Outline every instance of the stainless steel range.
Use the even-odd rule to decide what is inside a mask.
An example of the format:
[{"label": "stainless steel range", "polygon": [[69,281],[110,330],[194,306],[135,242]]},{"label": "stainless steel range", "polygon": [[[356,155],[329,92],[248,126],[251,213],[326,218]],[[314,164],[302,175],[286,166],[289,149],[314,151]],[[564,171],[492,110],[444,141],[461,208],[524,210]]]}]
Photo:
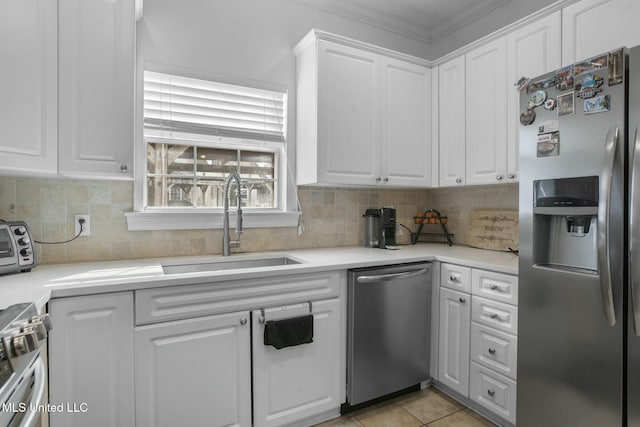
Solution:
[{"label": "stainless steel range", "polygon": [[50,325],[48,315],[39,315],[33,302],[14,305],[0,311],[0,427],[39,427],[43,410],[43,399],[46,380],[46,373],[40,353],[40,347],[45,343]]}]

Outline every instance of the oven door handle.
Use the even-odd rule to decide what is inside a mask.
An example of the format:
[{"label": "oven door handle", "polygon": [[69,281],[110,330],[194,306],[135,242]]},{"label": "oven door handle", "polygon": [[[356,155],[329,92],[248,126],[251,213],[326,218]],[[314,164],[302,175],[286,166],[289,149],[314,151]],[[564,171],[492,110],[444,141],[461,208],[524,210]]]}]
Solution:
[{"label": "oven door handle", "polygon": [[20,425],[20,427],[35,427],[40,420],[41,413],[38,408],[43,402],[44,393],[46,378],[44,364],[41,357],[38,357],[34,365],[34,384],[28,408],[35,409],[35,411],[28,411],[27,414]]}]

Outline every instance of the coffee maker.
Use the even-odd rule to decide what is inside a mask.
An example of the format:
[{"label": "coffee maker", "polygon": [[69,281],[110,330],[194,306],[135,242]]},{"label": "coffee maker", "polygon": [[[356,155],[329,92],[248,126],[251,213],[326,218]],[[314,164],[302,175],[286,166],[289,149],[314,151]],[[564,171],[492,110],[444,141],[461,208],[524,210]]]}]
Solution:
[{"label": "coffee maker", "polygon": [[366,220],[365,235],[365,246],[370,247],[376,247],[385,249],[396,245],[395,233],[396,223],[396,209],[391,207],[385,207],[378,209],[367,209],[364,216]]}]

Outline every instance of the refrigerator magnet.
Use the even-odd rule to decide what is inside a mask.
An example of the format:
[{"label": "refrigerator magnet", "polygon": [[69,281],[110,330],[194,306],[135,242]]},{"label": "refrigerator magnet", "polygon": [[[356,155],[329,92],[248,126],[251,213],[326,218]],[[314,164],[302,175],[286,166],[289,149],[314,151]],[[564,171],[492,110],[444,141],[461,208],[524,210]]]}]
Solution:
[{"label": "refrigerator magnet", "polygon": [[559,132],[555,132],[547,133],[538,135],[537,146],[537,157],[544,157],[559,156]]},{"label": "refrigerator magnet", "polygon": [[573,65],[574,76],[579,76],[586,73],[591,73],[594,71],[607,67],[608,63],[607,55],[602,55],[602,56],[590,59],[590,60],[578,63]]},{"label": "refrigerator magnet", "polygon": [[584,114],[593,114],[598,113],[605,112],[609,111],[610,99],[610,95],[603,95],[590,99],[584,100]]},{"label": "refrigerator magnet", "polygon": [[617,85],[623,82],[623,79],[622,75],[623,71],[623,49],[616,50],[618,51],[609,52],[608,57],[608,82],[609,86]]},{"label": "refrigerator magnet", "polygon": [[567,90],[573,88],[573,69],[572,65],[567,67],[563,68],[558,71],[555,76],[556,84],[556,90],[561,91]]},{"label": "refrigerator magnet", "polygon": [[525,126],[532,124],[535,121],[536,115],[535,111],[531,108],[528,108],[525,112],[521,113],[520,118],[520,123]]},{"label": "refrigerator magnet", "polygon": [[557,96],[557,103],[558,107],[557,108],[559,117],[567,115],[571,115],[575,113],[574,104],[574,92],[569,92]]}]

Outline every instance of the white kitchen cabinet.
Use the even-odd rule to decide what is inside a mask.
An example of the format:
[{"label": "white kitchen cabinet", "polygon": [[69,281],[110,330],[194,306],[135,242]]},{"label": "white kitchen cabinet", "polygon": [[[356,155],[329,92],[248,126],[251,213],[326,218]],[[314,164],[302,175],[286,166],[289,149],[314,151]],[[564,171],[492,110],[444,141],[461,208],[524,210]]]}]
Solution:
[{"label": "white kitchen cabinet", "polygon": [[55,404],[86,404],[87,412],[50,412],[50,427],[135,427],[134,400],[133,304],[132,292],[124,292],[50,300],[49,311],[53,326],[49,339],[49,381],[50,403]]},{"label": "white kitchen cabinet", "polygon": [[633,47],[640,44],[640,27],[638,23],[640,16],[640,3],[636,0],[582,0],[568,6],[562,10],[562,65],[568,65],[584,59],[622,47]]},{"label": "white kitchen cabinet", "polygon": [[310,307],[308,303],[253,311],[252,313],[253,325],[253,383],[254,427],[272,427],[291,424],[335,410],[341,405],[340,356],[340,299],[312,302],[313,322],[313,342],[279,349],[264,344],[264,323],[260,320],[270,321],[308,315]]},{"label": "white kitchen cabinet", "polygon": [[516,395],[517,383],[513,380],[497,373],[471,361],[470,389],[469,393],[472,400],[488,409],[514,425],[516,424]]},{"label": "white kitchen cabinet", "polygon": [[[430,142],[431,96],[431,71],[416,58],[412,61],[399,59],[391,54],[381,54],[376,47],[360,44],[356,47],[335,42],[337,36],[320,33],[314,30],[302,40],[294,50],[297,58],[297,184],[420,186],[425,187],[431,184],[431,146]],[[319,38],[328,36],[332,41]]]},{"label": "white kitchen cabinet", "polygon": [[470,333],[471,306],[470,295],[441,287],[440,292],[438,362],[438,380],[445,385],[464,396],[468,396],[469,388]]},{"label": "white kitchen cabinet", "polygon": [[507,35],[507,66],[508,116],[507,123],[508,127],[507,134],[507,182],[517,182],[519,178],[518,160],[519,156],[519,134],[520,124],[519,117],[521,112],[519,104],[520,92],[516,89],[515,84],[521,77],[532,78],[559,68],[561,64],[561,12],[559,11],[513,31]]},{"label": "white kitchen cabinet", "polygon": [[135,334],[136,427],[170,427],[182,425],[205,426],[251,426],[251,360],[249,311],[190,319],[137,327]]},{"label": "white kitchen cabinet", "polygon": [[131,178],[133,174],[134,133],[133,129],[135,45],[135,19],[134,0],[59,0],[59,151],[60,155],[59,170],[62,175],[116,178]]},{"label": "white kitchen cabinet", "polygon": [[396,186],[431,186],[431,146],[430,142],[431,92],[431,70],[423,66],[388,58],[382,58],[383,70],[381,126],[382,125],[380,176],[384,182]]},{"label": "white kitchen cabinet", "polygon": [[466,73],[466,141],[465,146],[466,184],[471,185],[500,183],[506,181],[507,151],[507,44],[505,36],[475,49],[465,55]]},{"label": "white kitchen cabinet", "polygon": [[57,2],[44,0],[5,0],[0,3],[0,55],[3,59],[3,65],[0,69],[0,91],[2,98],[0,105],[0,113],[3,135],[0,141],[0,170],[7,171],[55,174],[57,170],[57,111],[58,101],[57,83],[58,69],[57,46]]},{"label": "white kitchen cabinet", "polygon": [[442,64],[438,67],[439,91],[438,95],[439,103],[438,113],[439,123],[439,187],[465,185],[465,137],[466,133],[465,78],[465,57],[461,56]]}]

